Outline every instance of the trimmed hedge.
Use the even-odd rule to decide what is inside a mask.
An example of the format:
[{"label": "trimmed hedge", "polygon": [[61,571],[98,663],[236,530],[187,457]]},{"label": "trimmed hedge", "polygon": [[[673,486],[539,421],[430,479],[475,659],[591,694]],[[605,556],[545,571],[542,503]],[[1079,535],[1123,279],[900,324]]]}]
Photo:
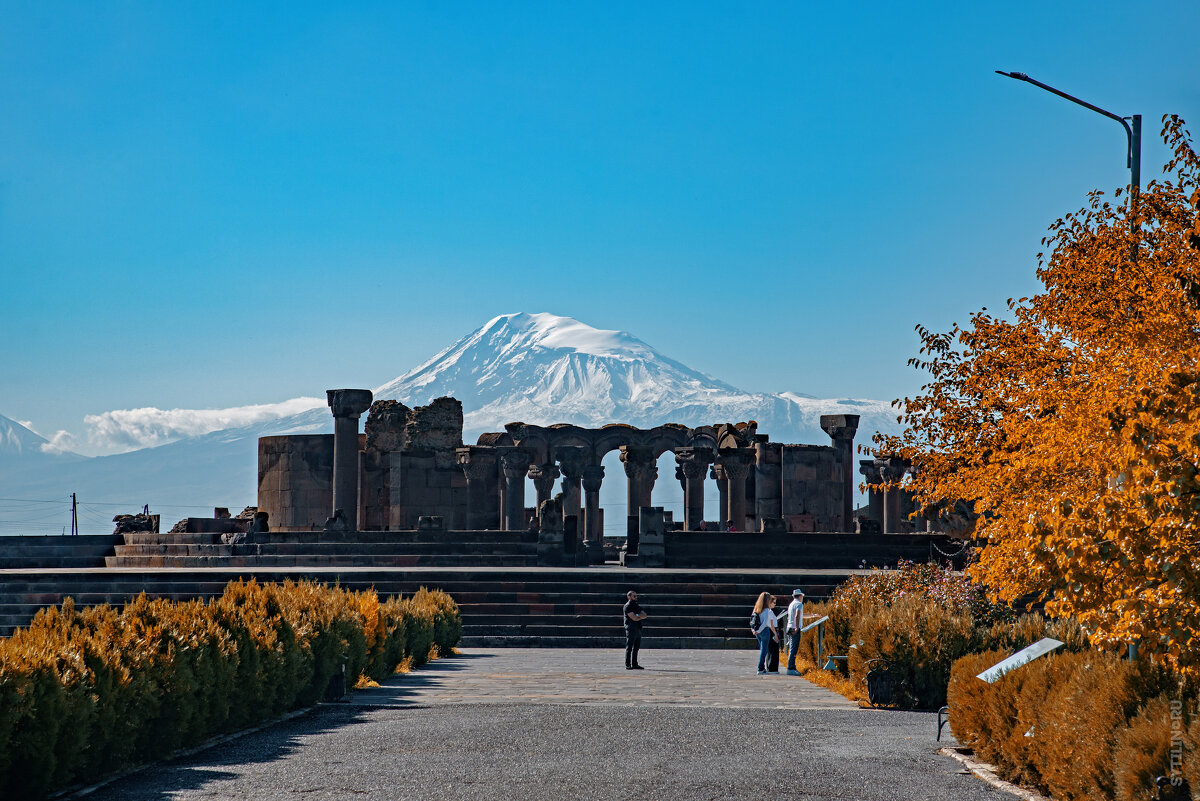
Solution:
[{"label": "trimmed hedge", "polygon": [[996,766],[1007,779],[1036,788],[1060,801],[1153,799],[1156,776],[1170,776],[1172,748],[1182,759],[1182,777],[1188,780],[1195,797],[1200,797],[1197,757],[1200,743],[1200,717],[1196,688],[1146,660],[1127,662],[1113,654],[1096,651],[1055,654],[1033,661],[989,684],[975,676],[1008,655],[1008,650],[971,655],[954,664],[949,687],[950,723],[957,740],[973,748],[980,757]]},{"label": "trimmed hedge", "polygon": [[[869,659],[882,658],[898,662],[905,680],[896,697],[898,707],[933,709],[945,705],[946,691],[954,661],[966,655],[992,649],[1018,650],[1046,636],[1062,640],[1072,652],[1089,647],[1083,631],[1072,621],[1050,621],[1036,613],[1017,616],[1007,608],[988,604],[977,587],[960,575],[932,564],[902,563],[897,570],[880,570],[854,577],[838,588],[828,602],[807,604],[805,614],[829,615],[824,634],[824,654],[848,655],[850,659],[838,662],[838,671],[852,679],[858,687],[864,687]],[[799,654],[816,663],[816,628],[802,636]]]},{"label": "trimmed hedge", "polygon": [[78,781],[91,780],[129,765],[158,758],[222,732],[237,730],[320,700],[344,664],[348,687],[361,677],[381,680],[407,661],[419,666],[432,654],[448,655],[461,636],[461,621],[456,604],[446,593],[422,589],[410,598],[380,600],[373,590],[358,592],[308,582],[269,584],[238,580],[211,601],[172,602],[139,596],[120,612],[106,605],[77,610],[71,600],[39,612],[28,628],[0,641],[0,799],[32,799]]}]

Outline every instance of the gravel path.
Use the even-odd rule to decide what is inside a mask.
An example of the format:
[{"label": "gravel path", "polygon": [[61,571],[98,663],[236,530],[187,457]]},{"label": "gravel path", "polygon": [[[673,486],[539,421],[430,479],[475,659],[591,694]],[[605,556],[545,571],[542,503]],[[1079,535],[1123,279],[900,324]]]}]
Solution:
[{"label": "gravel path", "polygon": [[619,650],[473,649],[462,656],[441,660],[375,689],[355,693],[349,703],[324,705],[311,713],[123,779],[86,796],[91,801],[178,799],[500,799],[518,801],[573,799],[761,799],[952,800],[1011,798],[960,772],[959,763],[936,754],[936,715],[859,709],[840,697],[793,676],[755,676],[752,651],[643,651],[644,671],[624,671]]}]

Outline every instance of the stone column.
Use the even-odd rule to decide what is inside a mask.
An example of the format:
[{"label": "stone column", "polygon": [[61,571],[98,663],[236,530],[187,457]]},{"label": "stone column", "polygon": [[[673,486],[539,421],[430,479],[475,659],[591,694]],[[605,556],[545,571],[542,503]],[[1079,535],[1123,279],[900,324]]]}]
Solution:
[{"label": "stone column", "polygon": [[584,493],[584,545],[589,565],[603,563],[603,530],[600,517],[599,492],[604,475],[604,465],[593,465],[584,466],[582,476],[582,486]]},{"label": "stone column", "polygon": [[498,471],[497,456],[493,448],[485,446],[468,446],[455,449],[457,463],[462,467],[467,481],[468,506],[467,511],[467,530],[485,530],[497,517],[498,495],[493,490]]},{"label": "stone column", "polygon": [[334,418],[334,443],[332,517],[336,517],[340,509],[347,524],[357,528],[357,520],[350,520],[350,514],[357,518],[358,502],[359,454],[359,418],[371,405],[373,398],[372,391],[364,389],[327,389],[327,401]]},{"label": "stone column", "polygon": [[528,469],[528,476],[533,481],[536,493],[539,522],[541,519],[541,510],[544,503],[550,500],[555,480],[559,478],[560,472],[556,465],[552,461],[544,464],[531,464]]},{"label": "stone column", "polygon": [[704,521],[704,480],[714,456],[712,449],[700,447],[684,447],[675,450],[677,464],[684,477],[685,510],[684,519],[684,529],[690,531],[700,530]]},{"label": "stone column", "polygon": [[562,446],[554,449],[554,457],[558,462],[562,475],[563,511],[564,517],[574,516],[580,523],[582,518],[581,511],[581,481],[586,459],[585,448],[578,446]]},{"label": "stone column", "polygon": [[[881,525],[879,531],[883,531],[882,525],[884,513],[883,508],[883,493],[877,488],[868,488],[868,518]],[[881,472],[874,459],[868,459],[859,461],[859,471],[864,477],[864,482],[869,485],[877,485],[882,483]]]},{"label": "stone column", "polygon": [[860,415],[821,415],[820,422],[822,429],[830,436],[837,451],[842,473],[843,498],[841,512],[840,531],[855,531],[853,516],[854,502],[854,468],[853,464],[854,450],[853,442],[860,420]]},{"label": "stone column", "polygon": [[640,524],[640,507],[651,505],[652,488],[657,477],[657,466],[652,448],[647,446],[620,446],[620,457],[628,480],[627,501],[627,515],[630,520],[630,524],[635,530]]},{"label": "stone column", "polygon": [[501,468],[504,477],[503,530],[516,531],[525,529],[525,509],[524,505],[525,489],[524,483],[531,460],[530,454],[522,449],[511,447],[501,447],[499,456]]},{"label": "stone column", "polygon": [[728,519],[738,531],[746,531],[746,480],[750,475],[754,459],[754,452],[751,448],[722,449],[716,460],[722,465],[728,484],[727,495]]},{"label": "stone column", "polygon": [[875,460],[875,465],[879,468],[882,482],[886,485],[883,501],[883,512],[882,529],[884,533],[898,533],[902,531],[902,491],[900,483],[907,468],[905,461],[897,457],[886,457]]},{"label": "stone column", "polygon": [[782,445],[764,440],[754,444],[755,456],[754,471],[756,515],[761,531],[764,520],[771,519],[782,520]]},{"label": "stone column", "polygon": [[720,530],[724,531],[729,520],[728,499],[728,483],[723,465],[714,463],[710,469],[709,475],[716,483],[719,493],[717,522],[719,526]]}]

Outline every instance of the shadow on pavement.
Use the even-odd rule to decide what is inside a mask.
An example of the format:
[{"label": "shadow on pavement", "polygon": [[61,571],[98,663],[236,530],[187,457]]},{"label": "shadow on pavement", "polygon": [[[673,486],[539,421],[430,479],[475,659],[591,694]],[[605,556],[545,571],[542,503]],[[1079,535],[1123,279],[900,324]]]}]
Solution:
[{"label": "shadow on pavement", "polygon": [[[428,663],[415,671],[385,680],[380,687],[352,691],[344,702],[321,704],[302,715],[213,745],[197,753],[152,765],[126,778],[119,779],[84,796],[90,801],[169,801],[182,791],[197,790],[213,783],[238,778],[239,772],[218,769],[224,766],[267,763],[286,758],[297,750],[302,739],[336,730],[357,723],[374,709],[381,707],[419,709],[424,707],[404,700],[414,688],[436,686],[450,674],[466,669],[472,661],[491,658],[489,654],[458,654]],[[378,692],[377,701],[370,696]]]}]

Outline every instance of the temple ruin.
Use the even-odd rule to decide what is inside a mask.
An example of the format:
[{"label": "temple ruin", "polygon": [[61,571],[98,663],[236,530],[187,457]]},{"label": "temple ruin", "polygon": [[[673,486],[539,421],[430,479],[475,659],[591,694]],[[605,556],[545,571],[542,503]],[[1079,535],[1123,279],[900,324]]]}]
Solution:
[{"label": "temple ruin", "polygon": [[[258,506],[276,532],[325,530],[410,531],[426,526],[475,531],[562,527],[591,564],[602,560],[603,528],[600,489],[607,477],[602,462],[607,453],[619,451],[627,488],[627,535],[635,544],[645,525],[685,531],[838,532],[912,532],[911,503],[901,491],[873,492],[861,520],[854,513],[854,440],[860,418],[856,415],[824,415],[819,422],[832,441],[827,445],[781,444],[758,432],[754,421],[689,427],[671,423],[645,430],[617,423],[593,429],[567,424],[543,426],[515,422],[464,446],[462,405],[455,398],[438,398],[427,406],[412,408],[391,400],[373,401],[370,390],[336,389],[326,393],[335,422],[333,435],[268,436],[259,439]],[[675,476],[684,494],[684,520],[674,521],[653,503],[660,456],[674,453]],[[899,475],[907,468],[897,460],[866,460],[857,465],[869,483]],[[719,508],[705,510],[705,481],[717,482]],[[537,497],[526,499],[526,478],[531,480]],[[543,520],[550,501],[554,520]],[[368,414],[360,434],[360,416]]]}]

